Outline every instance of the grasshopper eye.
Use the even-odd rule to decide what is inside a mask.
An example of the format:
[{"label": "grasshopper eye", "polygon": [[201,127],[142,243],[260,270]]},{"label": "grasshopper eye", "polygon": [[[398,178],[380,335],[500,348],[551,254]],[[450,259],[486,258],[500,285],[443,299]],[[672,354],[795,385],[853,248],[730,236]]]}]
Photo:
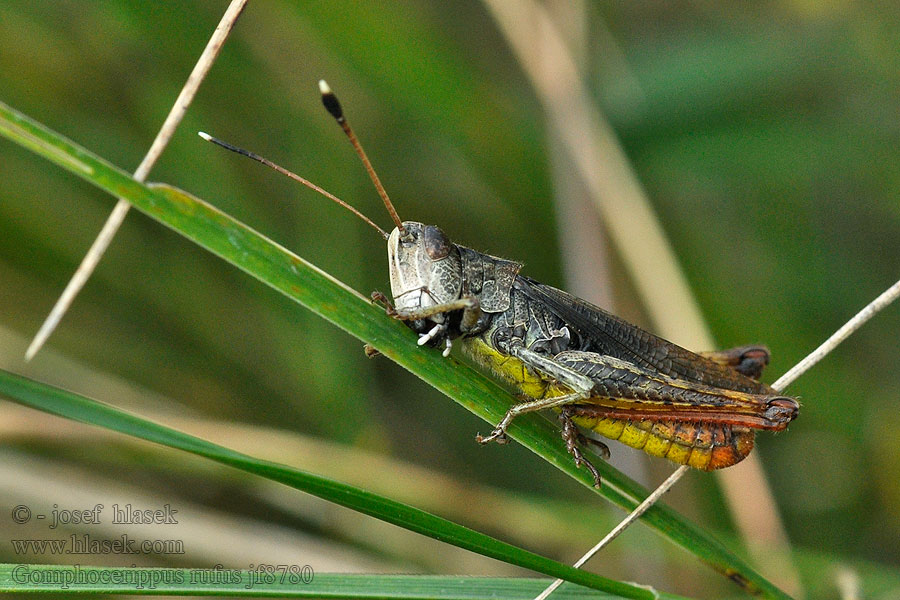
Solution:
[{"label": "grasshopper eye", "polygon": [[423,242],[425,251],[429,258],[433,260],[438,260],[446,257],[449,253],[451,248],[451,244],[449,240],[442,230],[435,226],[425,226],[423,233]]}]

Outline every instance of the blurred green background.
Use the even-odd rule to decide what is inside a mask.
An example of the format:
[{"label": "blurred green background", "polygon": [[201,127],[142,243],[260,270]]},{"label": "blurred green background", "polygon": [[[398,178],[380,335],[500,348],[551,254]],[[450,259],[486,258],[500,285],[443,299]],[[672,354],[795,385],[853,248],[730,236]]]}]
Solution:
[{"label": "blurred green background", "polygon": [[[745,4],[609,2],[583,5],[569,40],[584,39],[585,85],[611,125],[651,199],[720,346],[765,342],[773,352],[769,382],[801,358],[900,275],[900,7],[895,3],[797,2]],[[373,477],[465,522],[567,560],[601,534],[615,517],[590,494],[517,445],[481,448],[472,439],[483,423],[386,360],[367,360],[358,342],[135,211],[45,350],[28,366],[20,356],[110,212],[114,200],[5,140],[0,142],[0,360],[3,366],[151,416],[207,423],[213,433],[289,462],[321,461],[320,472]],[[486,7],[478,2],[265,2],[248,6],[175,137],[148,180],[172,183],[217,205],[360,291],[388,290],[384,243],[368,227],[328,201],[257,165],[203,143],[198,129],[259,152],[349,201],[385,227],[390,223],[352,149],[321,106],[315,82],[324,76],[337,93],[403,219],[437,223],[458,243],[525,262],[525,274],[567,288],[559,206],[546,120],[532,86]],[[129,171],[137,166],[226,6],[227,2],[40,2],[7,0],[0,4],[0,99]],[[900,564],[899,307],[885,312],[789,389],[804,403],[800,417],[784,435],[760,435],[758,447],[793,546],[833,558]],[[333,545],[339,559],[313,567],[507,573],[502,566],[404,534],[392,545],[394,530],[187,458],[5,405],[1,463],[37,476],[8,487],[3,502],[32,494],[53,504],[84,494],[85,503],[138,493],[243,522],[317,536],[302,547],[307,556]],[[723,584],[691,558],[656,546],[653,536],[634,529],[596,570],[690,594]],[[712,475],[692,473],[668,499],[672,505],[727,536],[732,526]],[[618,313],[651,327],[601,227],[596,228],[598,247],[610,251],[601,284]],[[648,483],[659,481],[671,466],[615,444],[612,461]],[[213,562],[227,540],[186,560]],[[173,557],[150,557],[148,564],[168,564]],[[290,456],[296,442],[310,455]],[[5,544],[1,560],[16,561]],[[542,525],[551,512],[557,530]]]}]

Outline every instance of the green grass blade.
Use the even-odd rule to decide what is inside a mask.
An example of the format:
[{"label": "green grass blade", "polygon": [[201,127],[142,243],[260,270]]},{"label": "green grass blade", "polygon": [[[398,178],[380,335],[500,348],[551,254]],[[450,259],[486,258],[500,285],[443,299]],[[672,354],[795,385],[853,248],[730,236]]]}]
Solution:
[{"label": "green grass blade", "polygon": [[[514,399],[488,379],[467,366],[441,357],[439,352],[417,347],[414,334],[359,294],[312,265],[210,205],[178,189],[164,185],[141,185],[127,173],[0,103],[0,133],[28,148],[114,195],[127,198],[135,207],[367,343],[490,423],[498,423]],[[785,594],[722,544],[668,508],[658,505],[647,511],[641,520],[753,593],[770,598],[787,598]],[[575,467],[555,427],[538,415],[525,415],[516,419],[509,429],[510,436],[592,490],[592,479],[586,472]],[[647,490],[607,464],[599,463],[605,485],[597,492],[625,510],[632,510],[647,494]]]},{"label": "green grass blade", "polygon": [[[272,571],[221,569],[91,567],[59,565],[30,565],[0,564],[0,590],[8,592],[60,592],[144,595],[190,595],[246,597],[343,598],[363,599],[444,600],[472,600],[506,598],[533,598],[551,582],[547,579],[406,575],[371,575],[314,573],[311,569],[292,565],[272,565]],[[615,599],[621,596],[602,593],[582,587],[565,585],[555,592],[553,597],[561,600],[586,598]],[[676,596],[661,593],[658,598],[665,600],[677,600]],[[109,581],[114,576],[119,582]]]},{"label": "green grass blade", "polygon": [[106,404],[5,371],[0,369],[0,394],[21,403],[59,416],[102,427],[172,448],[183,450],[286,485],[385,521],[474,552],[558,578],[630,598],[653,598],[653,594],[642,588],[612,580],[551,560],[405,504],[331,479],[269,461],[261,460],[136,416]]}]

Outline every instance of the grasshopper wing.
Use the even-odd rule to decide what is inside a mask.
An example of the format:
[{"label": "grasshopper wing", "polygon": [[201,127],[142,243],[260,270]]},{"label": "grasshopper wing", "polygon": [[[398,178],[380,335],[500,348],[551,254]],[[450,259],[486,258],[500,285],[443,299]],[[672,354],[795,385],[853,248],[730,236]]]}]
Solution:
[{"label": "grasshopper wing", "polygon": [[516,280],[516,286],[531,299],[544,305],[566,323],[579,337],[582,350],[623,360],[653,372],[657,372],[676,380],[684,380],[708,386],[756,394],[776,394],[768,386],[742,374],[729,367],[676,345],[646,331],[600,308],[572,295],[519,274]]}]

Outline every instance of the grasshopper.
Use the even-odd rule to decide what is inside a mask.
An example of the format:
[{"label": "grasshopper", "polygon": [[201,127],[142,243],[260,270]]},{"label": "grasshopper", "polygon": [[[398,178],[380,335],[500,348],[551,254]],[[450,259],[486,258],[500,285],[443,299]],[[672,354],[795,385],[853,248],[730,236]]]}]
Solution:
[{"label": "grasshopper", "polygon": [[388,315],[402,321],[419,335],[418,345],[442,348],[447,357],[455,342],[476,365],[514,389],[522,401],[512,406],[489,435],[475,437],[480,444],[508,442],[506,430],[517,415],[548,409],[557,410],[563,439],[577,466],[588,468],[598,488],[601,475],[581,450],[588,442],[596,445],[605,458],[610,454],[606,445],[581,433],[579,427],[671,461],[707,471],[735,465],[752,451],[756,430],[783,431],[800,412],[796,399],[781,395],[758,379],[770,358],[764,346],[745,346],[723,351],[694,353],[648,332],[581,299],[520,274],[522,263],[496,257],[453,243],[439,227],[411,221],[401,221],[343,113],[336,96],[323,80],[319,84],[325,107],[343,129],[363,163],[396,227],[388,234],[354,208],[315,185],[261,157],[201,133],[204,138],[270,166],[334,200],[373,226],[386,239],[392,299],[374,291],[372,300],[383,304]]}]

